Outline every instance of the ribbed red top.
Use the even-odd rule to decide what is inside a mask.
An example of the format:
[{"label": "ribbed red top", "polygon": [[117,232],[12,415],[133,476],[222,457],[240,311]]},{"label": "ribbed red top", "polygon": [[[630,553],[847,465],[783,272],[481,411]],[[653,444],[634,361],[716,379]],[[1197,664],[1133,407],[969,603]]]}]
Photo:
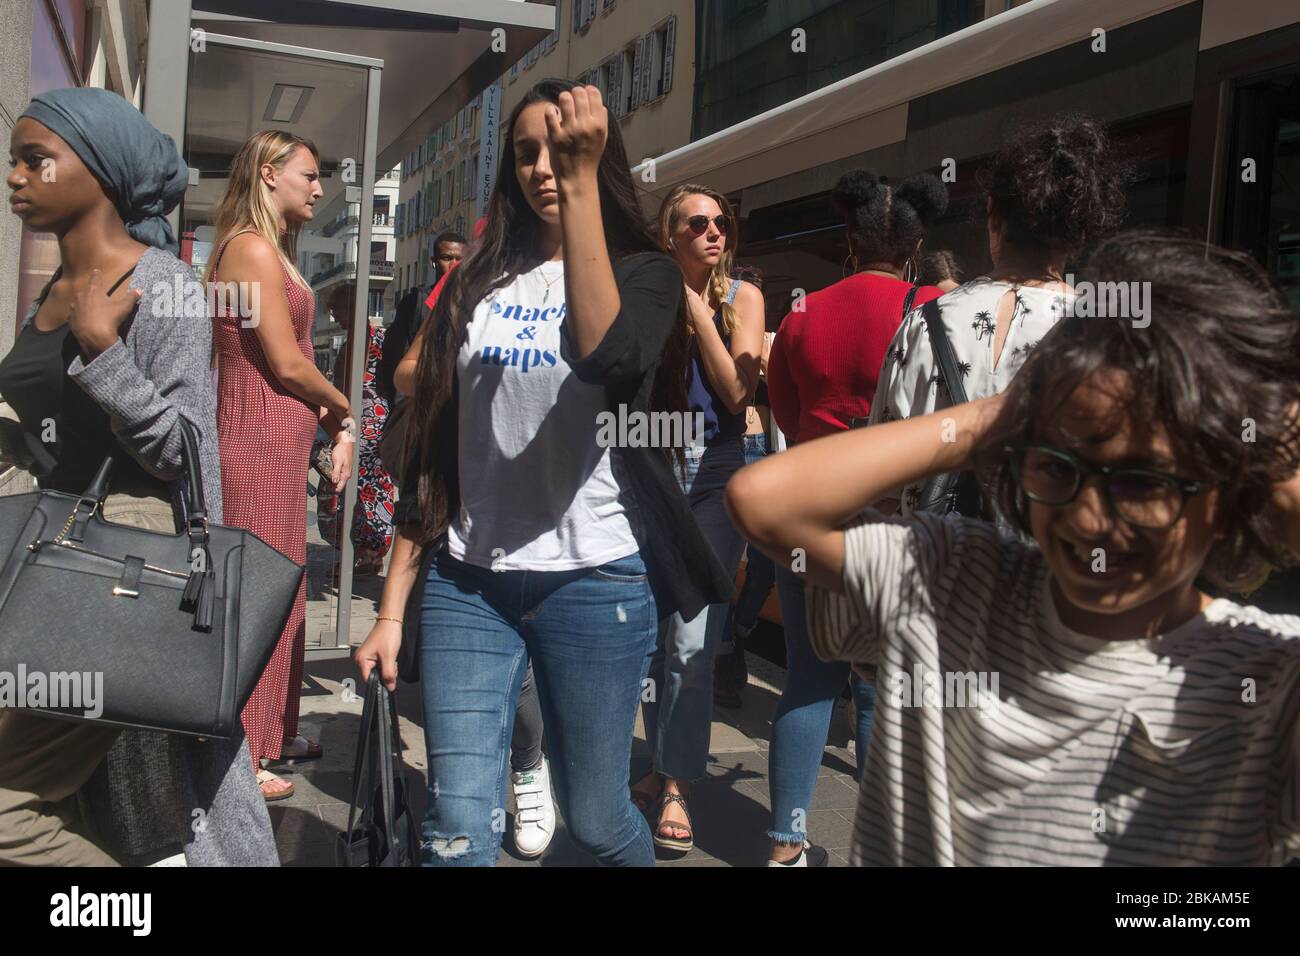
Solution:
[{"label": "ribbed red top", "polygon": [[[903,304],[910,285],[900,280],[861,272],[805,297],[803,311],[793,311],[784,318],[771,349],[768,370],[768,386],[772,412],[789,442],[801,442],[848,428],[847,421],[868,416],[889,345],[903,318]],[[943,293],[936,286],[919,287],[912,307],[916,308]]]}]

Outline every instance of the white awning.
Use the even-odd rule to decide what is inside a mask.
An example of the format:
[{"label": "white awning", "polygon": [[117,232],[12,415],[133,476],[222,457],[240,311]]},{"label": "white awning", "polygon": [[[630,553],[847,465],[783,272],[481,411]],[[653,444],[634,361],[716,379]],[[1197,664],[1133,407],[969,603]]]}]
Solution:
[{"label": "white awning", "polygon": [[700,180],[726,193],[905,139],[908,103],[916,98],[1077,42],[1091,42],[1094,29],[1112,30],[1183,5],[1193,0],[1037,0],[983,21],[653,159],[653,181],[648,183],[648,162],[635,166],[639,184],[659,199],[677,183]]}]

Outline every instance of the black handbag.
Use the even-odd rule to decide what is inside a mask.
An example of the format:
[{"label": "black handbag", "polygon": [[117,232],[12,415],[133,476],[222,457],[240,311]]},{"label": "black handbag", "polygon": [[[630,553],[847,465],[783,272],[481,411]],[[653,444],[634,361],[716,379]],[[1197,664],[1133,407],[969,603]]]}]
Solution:
[{"label": "black handbag", "polygon": [[[928,480],[921,493],[915,511],[942,515],[953,514],[975,518],[989,519],[984,496],[977,478],[973,470],[936,474]],[[968,400],[952,348],[943,325],[937,300],[932,300],[922,305],[923,315],[932,351],[938,364],[941,377],[952,405],[964,404]]]},{"label": "black handbag", "polygon": [[32,713],[215,738],[229,738],[239,731],[241,712],[273,652],[293,605],[305,569],[247,530],[209,524],[193,424],[179,417],[188,490],[185,531],[173,534],[111,523],[102,518],[101,505],[108,492],[112,458],[107,458],[81,497],[51,490],[0,498],[0,670],[46,675],[51,693],[59,676],[66,692],[81,676],[101,682],[102,712],[95,715],[79,704],[69,705],[68,695],[26,704]]},{"label": "black handbag", "polygon": [[345,867],[390,867],[413,866],[418,863],[418,843],[407,796],[407,788],[400,757],[401,749],[395,697],[382,685],[377,666],[371,673],[366,691],[354,767],[353,788],[346,830],[336,836],[336,854],[338,865]]}]

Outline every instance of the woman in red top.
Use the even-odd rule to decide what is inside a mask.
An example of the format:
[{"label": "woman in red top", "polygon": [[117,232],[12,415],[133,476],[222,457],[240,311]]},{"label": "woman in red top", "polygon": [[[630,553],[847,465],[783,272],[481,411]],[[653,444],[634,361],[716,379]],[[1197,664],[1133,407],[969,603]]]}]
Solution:
[{"label": "woman in red top", "polygon": [[[872,171],[855,170],[840,177],[831,199],[846,221],[853,273],[843,280],[808,296],[782,323],[772,346],[768,369],[768,387],[773,416],[792,444],[841,430],[867,418],[888,347],[907,310],[942,295],[938,287],[915,288],[911,283],[926,228],[948,205],[943,183],[931,175],[914,176],[895,187]],[[806,841],[806,820],[836,698],[850,673],[847,662],[825,663],[815,658],[807,638],[802,581],[778,564],[777,578],[787,650],[787,682],[774,718],[769,781],[773,817],[769,865],[816,866],[827,864],[828,852]],[[857,681],[855,689],[868,709],[874,700],[870,685]],[[860,733],[857,747],[863,751],[868,743]]]}]

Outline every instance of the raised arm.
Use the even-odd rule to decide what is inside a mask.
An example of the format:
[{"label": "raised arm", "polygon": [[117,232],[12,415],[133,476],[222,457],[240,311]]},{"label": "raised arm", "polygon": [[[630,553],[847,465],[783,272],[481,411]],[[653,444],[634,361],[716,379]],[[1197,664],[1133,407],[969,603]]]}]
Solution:
[{"label": "raised arm", "polygon": [[889,490],[932,474],[962,469],[1001,407],[1002,394],[921,417],[861,428],[803,443],[742,469],[727,485],[726,498],[732,517],[742,534],[775,560],[789,567],[799,548],[806,559],[807,578],[821,587],[840,590],[844,548],[842,527]]},{"label": "raised arm", "polygon": [[598,346],[620,312],[621,302],[606,242],[596,173],[608,134],[608,115],[597,87],[580,86],[560,94],[558,108],[546,114],[546,122],[558,197],[565,262],[566,323],[579,359],[588,357]]}]

